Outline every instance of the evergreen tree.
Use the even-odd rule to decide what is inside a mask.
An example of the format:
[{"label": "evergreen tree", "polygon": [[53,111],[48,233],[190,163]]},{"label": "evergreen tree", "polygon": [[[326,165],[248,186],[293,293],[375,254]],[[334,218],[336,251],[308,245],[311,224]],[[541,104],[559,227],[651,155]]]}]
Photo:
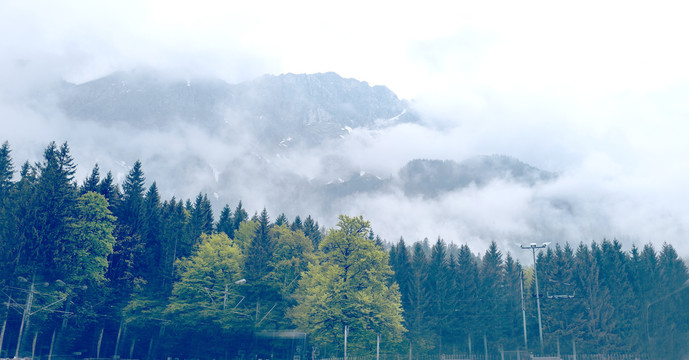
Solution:
[{"label": "evergreen tree", "polygon": [[125,179],[122,186],[123,194],[116,214],[118,218],[118,222],[121,226],[125,226],[129,228],[131,233],[135,233],[141,235],[144,224],[143,207],[145,188],[145,179],[142,167],[141,162],[137,160]]},{"label": "evergreen tree", "polygon": [[213,226],[214,222],[213,218],[212,207],[207,195],[199,193],[197,196],[193,206],[190,210],[191,215],[190,224],[190,233],[195,242],[202,234],[211,234],[213,231]]},{"label": "evergreen tree", "polygon": [[149,285],[147,291],[159,292],[161,288],[163,281],[163,230],[162,207],[156,182],[154,181],[148,190],[144,198],[143,211],[144,220],[145,224],[142,239],[146,250],[143,259],[142,273]]},{"label": "evergreen tree", "polygon": [[501,310],[505,320],[501,322],[499,330],[499,338],[505,342],[504,347],[507,348],[517,349],[523,345],[523,339],[521,307],[521,293],[520,280],[522,268],[519,262],[513,258],[508,251],[504,263],[504,277],[502,287],[503,300]]},{"label": "evergreen tree", "polygon": [[144,194],[145,190],[144,186],[145,180],[140,161],[136,161],[126,178],[122,186],[123,192],[115,212],[117,219],[114,235],[116,239],[107,274],[107,278],[112,282],[114,291],[117,296],[111,299],[116,303],[115,307],[124,306],[132,292],[143,278],[144,254],[146,249],[143,237],[145,233]]},{"label": "evergreen tree", "polygon": [[215,229],[216,233],[221,233],[221,232],[225,233],[229,237],[234,237],[234,231],[232,219],[232,213],[230,209],[229,205],[225,205],[222,210],[219,217],[218,221],[216,224]]},{"label": "evergreen tree", "polygon": [[99,192],[100,188],[99,187],[100,180],[99,167],[96,163],[90,175],[84,180],[80,189],[80,194],[84,194],[88,192]]},{"label": "evergreen tree", "polygon": [[0,149],[0,281],[9,278],[12,260],[12,255],[16,248],[15,238],[16,230],[16,220],[14,214],[15,209],[13,200],[14,194],[14,184],[12,180],[14,173],[14,169],[10,155],[11,151],[8,142],[4,142]]},{"label": "evergreen tree", "polygon": [[312,242],[314,249],[318,248],[322,239],[322,236],[320,228],[317,222],[309,215],[306,219],[303,224],[303,229],[304,233]]},{"label": "evergreen tree", "polygon": [[429,320],[435,334],[436,339],[435,343],[439,353],[442,354],[443,337],[449,330],[447,327],[451,313],[454,312],[454,303],[451,298],[454,291],[452,287],[450,271],[448,261],[446,254],[446,246],[444,241],[440,237],[431,249],[431,255],[428,264],[428,274],[426,280],[426,290],[430,298],[429,307]]},{"label": "evergreen tree", "polygon": [[285,214],[283,213],[282,213],[276,218],[275,222],[275,226],[280,226],[284,225],[289,226],[289,222]]},{"label": "evergreen tree", "polygon": [[600,255],[600,249],[596,242],[592,242],[591,249],[582,243],[578,248],[576,253],[575,274],[575,281],[577,284],[577,293],[581,293],[582,301],[585,312],[578,315],[582,318],[576,320],[582,325],[582,329],[579,333],[582,339],[576,343],[581,344],[582,351],[591,351],[598,348],[603,349],[614,319],[613,316],[614,309],[610,303],[610,295],[608,289],[602,286],[601,281],[601,271],[599,263]]},{"label": "evergreen tree", "polygon": [[479,331],[478,315],[481,303],[479,297],[479,273],[477,261],[467,244],[460,245],[457,261],[457,273],[456,277],[457,289],[459,296],[458,300],[460,304],[455,314],[459,318],[455,321],[464,325],[459,328],[460,336],[468,339],[478,335]]},{"label": "evergreen tree", "polygon": [[36,185],[30,201],[31,214],[32,218],[23,227],[25,234],[24,252],[19,263],[27,265],[26,275],[37,273],[47,280],[65,278],[70,275],[66,269],[59,266],[58,259],[68,258],[73,254],[65,253],[65,247],[74,240],[71,237],[71,226],[74,220],[74,211],[77,197],[76,186],[74,180],[75,166],[66,143],[59,147],[53,142],[45,149],[43,162],[37,165],[38,175]]},{"label": "evergreen tree", "polygon": [[496,242],[492,241],[483,257],[479,271],[480,281],[479,293],[482,300],[482,305],[479,314],[480,317],[479,328],[482,334],[493,340],[491,343],[495,343],[495,330],[501,328],[502,317],[494,309],[500,309],[503,297],[501,286],[502,285],[505,271],[501,252],[498,250]]},{"label": "evergreen tree", "polygon": [[118,187],[115,183],[111,171],[108,171],[105,178],[101,179],[98,186],[98,192],[104,196],[108,202],[111,210],[115,209],[119,206],[119,202],[121,195]]},{"label": "evergreen tree", "polygon": [[426,351],[432,347],[432,340],[429,335],[429,329],[431,324],[428,323],[428,306],[430,302],[430,295],[427,290],[426,284],[428,275],[428,261],[421,243],[417,242],[413,244],[411,264],[412,272],[412,282],[410,288],[410,307],[407,313],[407,322],[409,325],[409,337],[413,348],[417,351]]},{"label": "evergreen tree", "polygon": [[663,358],[672,359],[681,359],[689,349],[689,324],[689,315],[686,309],[689,296],[689,277],[686,264],[679,258],[677,253],[671,245],[664,243],[658,256],[659,284],[656,288],[656,298],[647,306],[649,333],[651,344],[651,350]]},{"label": "evergreen tree", "polygon": [[[241,223],[242,223],[248,220],[248,214],[242,206],[242,202],[240,200],[234,212],[233,221],[233,230],[235,231],[239,230]],[[227,235],[234,238],[234,234],[229,234]]]},{"label": "evergreen tree", "polygon": [[292,223],[291,228],[292,231],[296,231],[303,230],[303,225],[301,220],[299,216],[297,215]]},{"label": "evergreen tree", "polygon": [[161,247],[161,270],[163,274],[163,283],[161,286],[164,292],[169,294],[172,289],[172,282],[174,278],[174,264],[176,260],[190,256],[192,253],[193,244],[186,230],[188,226],[189,214],[185,209],[182,201],[177,201],[174,197],[170,200],[162,204],[161,215],[163,225],[162,234],[163,243]]},{"label": "evergreen tree", "polygon": [[264,208],[259,218],[255,232],[248,249],[245,267],[247,281],[251,284],[263,278],[272,270],[272,266],[271,262],[275,245],[273,240],[269,235],[271,226],[266,209]]},{"label": "evergreen tree", "polygon": [[[392,267],[394,274],[394,281],[399,285],[401,296],[401,301],[405,314],[409,313],[411,310],[411,305],[412,301],[411,297],[412,293],[411,287],[413,286],[413,273],[409,250],[406,246],[403,238],[401,237],[396,247],[392,248],[395,250],[390,252],[392,258],[394,253],[394,260],[391,258]],[[405,316],[406,329],[410,329],[408,316]]]}]

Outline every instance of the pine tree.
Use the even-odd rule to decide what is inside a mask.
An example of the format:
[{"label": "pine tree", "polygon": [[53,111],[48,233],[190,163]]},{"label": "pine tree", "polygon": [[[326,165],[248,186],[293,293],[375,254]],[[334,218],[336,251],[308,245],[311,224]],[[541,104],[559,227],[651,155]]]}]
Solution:
[{"label": "pine tree", "polygon": [[135,233],[141,235],[144,226],[143,207],[145,187],[145,179],[142,167],[141,162],[137,160],[127,176],[122,186],[123,194],[116,213],[120,226],[125,226],[129,228],[131,233]]},{"label": "pine tree", "polygon": [[289,222],[285,214],[283,213],[282,213],[276,218],[275,222],[275,226],[280,226],[284,225],[289,226]]},{"label": "pine tree", "polygon": [[501,312],[504,316],[505,321],[501,322],[499,338],[506,342],[503,347],[515,349],[523,345],[523,338],[521,308],[521,295],[520,280],[522,268],[519,262],[513,258],[508,251],[504,263],[504,275],[502,287],[502,294],[503,298]]},{"label": "pine tree", "polygon": [[143,211],[144,220],[145,224],[142,239],[146,250],[143,259],[142,273],[149,285],[147,291],[159,292],[163,283],[163,231],[162,206],[156,182],[154,181],[148,190],[144,198]]},{"label": "pine tree", "polygon": [[234,232],[232,218],[232,213],[230,209],[229,205],[225,205],[222,210],[219,217],[218,221],[216,224],[215,229],[216,233],[224,233],[230,238],[234,237]]},{"label": "pine tree", "polygon": [[[405,244],[404,239],[401,237],[396,247],[390,253],[392,258],[394,253],[395,260],[391,259],[391,263],[393,263],[394,278],[395,282],[399,285],[401,296],[402,305],[405,313],[409,313],[411,309],[411,288],[413,284],[413,274],[409,251]],[[405,317],[406,328],[410,328],[408,319]]]},{"label": "pine tree", "polygon": [[292,231],[296,231],[303,230],[303,224],[299,216],[297,215],[291,225],[291,229]]},{"label": "pine tree", "polygon": [[440,237],[431,249],[431,255],[428,264],[428,274],[426,280],[426,290],[429,296],[430,301],[428,305],[429,310],[428,317],[436,337],[436,348],[439,354],[442,354],[443,337],[448,329],[446,327],[451,314],[454,310],[454,305],[451,300],[451,295],[454,289],[452,288],[445,243]]},{"label": "pine tree", "polygon": [[457,261],[457,276],[456,280],[460,306],[455,315],[459,318],[455,321],[463,325],[459,329],[459,336],[469,338],[479,335],[479,319],[477,316],[481,305],[479,297],[479,272],[476,257],[472,254],[468,245],[464,244],[460,246]]},{"label": "pine tree", "polygon": [[14,215],[15,208],[13,199],[14,195],[14,184],[12,180],[14,173],[14,169],[10,155],[11,151],[7,141],[0,148],[0,279],[6,279],[10,277],[12,258],[11,256],[15,250],[16,219]]},{"label": "pine tree", "polygon": [[[239,229],[242,222],[244,222],[248,220],[248,214],[242,206],[242,202],[240,201],[235,209],[233,219],[233,230],[235,231]],[[228,234],[228,236],[234,236],[233,234],[231,235]]]},{"label": "pine tree", "polygon": [[303,224],[303,229],[304,233],[312,242],[314,249],[318,249],[319,246],[322,239],[322,235],[318,222],[314,221],[312,217],[309,214]]},{"label": "pine tree", "polygon": [[105,197],[109,204],[110,211],[112,211],[118,207],[121,195],[118,186],[115,184],[113,176],[111,171],[108,171],[105,178],[101,179],[98,185],[98,192]]},{"label": "pine tree", "polygon": [[100,188],[99,187],[100,180],[99,167],[96,163],[90,175],[84,180],[80,189],[80,194],[84,194],[88,192],[99,192]]},{"label": "pine tree", "polygon": [[407,322],[409,325],[409,338],[411,339],[412,347],[418,351],[426,351],[432,347],[432,342],[429,331],[430,325],[428,319],[428,306],[430,302],[430,295],[427,290],[426,284],[428,275],[428,262],[422,243],[416,242],[412,248],[412,257],[411,261],[412,275],[410,290],[410,299],[411,303],[409,311],[407,313]]},{"label": "pine tree", "polygon": [[656,288],[656,297],[648,306],[649,333],[653,351],[663,358],[672,359],[681,359],[689,349],[689,324],[689,315],[687,311],[687,301],[689,297],[689,276],[686,265],[678,256],[677,252],[670,244],[664,243],[658,256],[659,284]]},{"label": "pine tree", "polygon": [[271,262],[275,245],[273,240],[269,235],[271,226],[266,209],[264,208],[259,218],[255,234],[250,243],[248,250],[245,268],[248,283],[253,283],[263,278],[272,270],[271,266]]},{"label": "pine tree", "polygon": [[578,314],[582,318],[577,319],[583,328],[579,332],[581,339],[577,340],[577,344],[581,344],[581,351],[593,351],[593,349],[604,349],[608,351],[606,344],[614,320],[613,315],[614,309],[610,303],[610,297],[609,290],[602,285],[602,277],[599,259],[601,251],[596,242],[592,242],[590,251],[585,244],[581,243],[576,252],[575,275],[575,281],[577,285],[577,293],[582,295],[582,304],[585,312]]},{"label": "pine tree", "polygon": [[492,241],[483,257],[479,271],[480,281],[479,293],[482,300],[482,305],[479,312],[480,319],[479,326],[479,330],[485,335],[494,342],[496,340],[494,331],[501,328],[502,317],[495,311],[500,308],[502,300],[502,295],[501,287],[504,277],[504,264],[502,258],[502,253],[498,250],[496,242]]},{"label": "pine tree", "polygon": [[50,280],[69,277],[68,271],[60,267],[56,260],[63,258],[68,258],[72,255],[64,252],[66,245],[74,240],[70,238],[77,196],[76,186],[74,180],[75,166],[66,142],[59,149],[53,141],[46,149],[44,153],[44,162],[37,164],[38,175],[35,190],[31,198],[32,218],[25,231],[29,232],[24,239],[28,241],[21,263],[27,264],[30,269],[26,274],[39,273],[46,279]]},{"label": "pine tree", "polygon": [[111,299],[116,303],[115,307],[124,306],[128,300],[130,295],[144,275],[142,268],[144,261],[143,255],[146,249],[143,238],[145,233],[144,194],[144,187],[145,179],[140,161],[136,161],[126,178],[122,186],[123,191],[121,198],[115,210],[115,214],[117,218],[116,227],[114,233],[116,239],[107,274],[107,278],[112,282],[117,297]]},{"label": "pine tree", "polygon": [[194,241],[202,235],[200,234],[211,234],[213,231],[213,226],[214,222],[211,204],[207,197],[207,195],[199,193],[197,196],[193,206],[190,211],[191,215],[190,224],[190,232],[191,236]]},{"label": "pine tree", "polygon": [[192,253],[193,243],[189,237],[187,231],[189,215],[184,207],[183,202],[177,201],[174,197],[170,200],[163,203],[161,211],[161,216],[163,225],[162,234],[163,243],[161,249],[161,270],[164,274],[162,288],[165,293],[169,294],[172,289],[172,282],[174,278],[174,264],[176,260],[190,256]]}]

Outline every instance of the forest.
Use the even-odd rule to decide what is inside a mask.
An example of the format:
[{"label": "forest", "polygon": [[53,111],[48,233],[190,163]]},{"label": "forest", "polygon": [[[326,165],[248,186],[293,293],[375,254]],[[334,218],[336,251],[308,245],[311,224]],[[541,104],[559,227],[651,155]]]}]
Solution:
[{"label": "forest", "polygon": [[554,243],[535,253],[536,262],[522,263],[492,242],[484,254],[474,252],[460,239],[407,241],[400,239],[381,239],[362,216],[341,215],[335,228],[324,228],[307,213],[289,220],[285,214],[271,215],[266,211],[250,211],[241,203],[225,205],[216,217],[207,195],[201,193],[194,199],[161,199],[156,181],[146,180],[142,162],[135,163],[120,185],[110,171],[104,172],[96,165],[83,181],[75,179],[76,163],[67,144],[48,143],[39,162],[17,165],[12,158],[10,143],[0,146],[0,288],[5,308],[1,311],[0,357],[58,356],[66,358],[191,359],[315,359],[341,357],[346,342],[348,356],[375,356],[378,348],[387,359],[500,354],[501,350],[551,354],[630,354],[659,359],[680,359],[689,352],[689,278],[687,266],[670,243],[656,249],[650,242],[625,251],[616,239],[584,239],[578,244]]}]

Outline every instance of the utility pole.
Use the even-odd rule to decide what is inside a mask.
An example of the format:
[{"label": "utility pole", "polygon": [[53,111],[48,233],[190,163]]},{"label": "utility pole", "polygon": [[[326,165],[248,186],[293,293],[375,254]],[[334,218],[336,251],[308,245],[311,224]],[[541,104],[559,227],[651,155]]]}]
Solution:
[{"label": "utility pole", "polygon": [[348,327],[346,324],[344,327],[344,360],[347,360],[347,339],[349,331]]},{"label": "utility pole", "polygon": [[542,245],[538,245],[535,243],[530,243],[528,246],[520,245],[522,249],[531,249],[533,257],[534,265],[534,270],[536,286],[537,311],[538,315],[539,327],[539,336],[540,340],[541,354],[543,354],[544,350],[543,339],[542,326],[540,304],[540,297],[537,272],[537,267],[535,253],[535,249],[541,249],[547,247],[550,243],[543,243]]},{"label": "utility pole", "polygon": [[27,299],[27,302],[23,314],[18,337],[17,345],[14,358],[19,358],[19,354],[22,337],[24,327],[31,313],[31,308],[33,300],[34,289],[34,285],[33,281],[32,281]]},{"label": "utility pole", "polygon": [[523,319],[523,326],[524,338],[525,350],[528,351],[527,329],[526,324],[525,308],[524,297],[524,288],[523,279],[524,275],[523,270],[520,274],[520,279],[521,299],[521,303]]}]

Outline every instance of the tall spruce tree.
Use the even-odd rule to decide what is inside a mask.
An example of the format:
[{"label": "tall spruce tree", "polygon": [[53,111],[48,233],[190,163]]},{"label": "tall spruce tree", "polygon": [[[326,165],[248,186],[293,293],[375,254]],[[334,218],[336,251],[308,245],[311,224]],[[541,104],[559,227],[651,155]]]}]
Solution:
[{"label": "tall spruce tree", "polygon": [[156,182],[154,181],[146,193],[143,206],[143,213],[145,225],[142,240],[146,250],[143,259],[142,273],[148,284],[147,290],[156,293],[160,291],[163,283],[163,231],[162,206]]},{"label": "tall spruce tree", "polygon": [[98,192],[104,196],[108,202],[110,210],[114,212],[114,210],[118,208],[121,195],[118,187],[114,179],[111,171],[108,171],[105,177],[99,183],[98,188]]},{"label": "tall spruce tree", "polygon": [[190,211],[191,215],[190,222],[190,233],[195,242],[202,234],[209,234],[213,233],[214,222],[212,210],[212,206],[206,194],[202,195],[200,192],[196,198],[194,203]]},{"label": "tall spruce tree", "polygon": [[410,288],[410,308],[407,314],[407,321],[409,324],[409,336],[412,348],[420,352],[426,351],[433,347],[432,336],[430,329],[432,324],[428,322],[429,315],[428,307],[432,294],[429,294],[426,284],[429,273],[428,270],[428,260],[422,244],[416,241],[412,248],[412,257],[411,261],[412,273],[412,280]]},{"label": "tall spruce tree", "polygon": [[[455,322],[463,324],[459,329],[459,336],[468,339],[472,338],[478,334],[479,330],[479,318],[478,316],[481,303],[479,296],[479,273],[477,261],[467,244],[460,245],[457,261],[457,277],[456,281],[460,305],[455,315],[459,318]],[[465,349],[468,353],[468,340]]]},{"label": "tall spruce tree", "polygon": [[[240,202],[239,200],[238,204],[235,209],[233,217],[233,231],[235,231],[239,230],[241,223],[242,223],[248,220],[248,214],[244,208],[243,208],[241,200]],[[235,234],[228,234],[229,237],[233,238]]]},{"label": "tall spruce tree", "polygon": [[479,289],[482,305],[479,314],[480,318],[479,327],[482,336],[486,336],[494,345],[496,338],[495,331],[500,329],[503,318],[495,310],[500,308],[503,297],[501,286],[503,284],[504,272],[504,265],[502,257],[502,253],[498,250],[496,242],[492,241],[485,253],[479,270],[481,280]]},{"label": "tall spruce tree", "polygon": [[16,220],[14,214],[15,208],[13,200],[14,192],[13,190],[14,184],[12,180],[14,173],[14,168],[12,162],[10,146],[8,142],[4,142],[0,148],[0,281],[10,277],[12,258],[16,245]]},{"label": "tall spruce tree", "polygon": [[322,236],[320,228],[317,222],[309,215],[306,219],[303,224],[303,232],[312,242],[313,247],[316,249],[318,248],[322,239]]},{"label": "tall spruce tree", "polygon": [[77,195],[76,186],[74,182],[74,175],[76,167],[70,154],[67,142],[58,148],[53,141],[45,150],[43,162],[37,164],[38,175],[35,190],[31,198],[32,218],[29,227],[24,229],[28,232],[24,240],[28,241],[21,263],[26,264],[30,267],[25,275],[32,276],[31,273],[40,274],[42,278],[53,280],[69,276],[67,269],[60,267],[56,259],[68,258],[73,254],[65,253],[66,244],[71,243],[71,227],[75,217],[74,213]]},{"label": "tall spruce tree", "polygon": [[100,188],[99,187],[100,180],[99,167],[96,163],[91,173],[87,178],[85,178],[79,190],[82,195],[88,192],[99,192]]},{"label": "tall spruce tree", "polygon": [[140,282],[144,275],[142,269],[145,260],[143,255],[146,249],[142,238],[145,233],[145,226],[144,205],[145,179],[141,163],[137,160],[125,179],[122,186],[122,196],[115,210],[115,214],[117,218],[115,233],[116,240],[107,275],[108,279],[112,282],[115,295],[112,299],[116,304],[115,308],[125,305],[136,284]]},{"label": "tall spruce tree", "polygon": [[230,238],[234,237],[234,232],[232,218],[232,212],[229,205],[225,205],[221,211],[217,222],[215,228],[216,233],[224,233]]},{"label": "tall spruce tree", "polygon": [[426,290],[430,297],[428,307],[429,311],[428,316],[435,335],[435,346],[439,353],[442,354],[443,338],[449,330],[447,326],[451,313],[454,312],[454,305],[451,300],[453,290],[451,286],[451,279],[446,252],[446,243],[439,237],[431,249],[431,255],[428,264],[428,274],[426,280]]}]

